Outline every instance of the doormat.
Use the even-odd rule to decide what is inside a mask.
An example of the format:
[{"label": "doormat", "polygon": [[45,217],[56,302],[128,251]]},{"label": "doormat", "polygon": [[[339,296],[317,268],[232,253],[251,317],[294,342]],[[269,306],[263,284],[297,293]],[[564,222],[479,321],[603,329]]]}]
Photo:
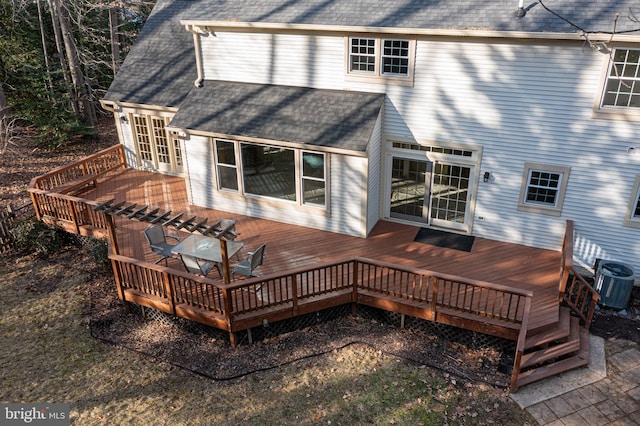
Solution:
[{"label": "doormat", "polygon": [[474,236],[463,235],[437,230],[426,228],[420,228],[420,229],[413,241],[426,244],[463,251],[470,252],[475,238]]}]

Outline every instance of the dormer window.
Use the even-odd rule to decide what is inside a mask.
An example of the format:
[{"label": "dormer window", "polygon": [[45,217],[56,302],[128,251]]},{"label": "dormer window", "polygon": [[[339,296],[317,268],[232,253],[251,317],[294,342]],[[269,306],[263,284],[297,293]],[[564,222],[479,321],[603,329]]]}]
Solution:
[{"label": "dormer window", "polygon": [[361,37],[348,37],[347,78],[350,80],[371,82],[372,79],[393,84],[408,85],[413,85],[413,66],[415,46],[415,42],[411,40]]}]

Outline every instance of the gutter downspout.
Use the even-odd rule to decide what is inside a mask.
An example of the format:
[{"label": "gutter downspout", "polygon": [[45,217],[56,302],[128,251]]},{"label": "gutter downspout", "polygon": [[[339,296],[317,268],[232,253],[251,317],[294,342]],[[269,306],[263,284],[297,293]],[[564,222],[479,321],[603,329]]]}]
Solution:
[{"label": "gutter downspout", "polygon": [[203,70],[203,65],[201,44],[200,35],[211,34],[200,27],[195,25],[186,25],[186,30],[193,34],[194,45],[196,61],[197,78],[194,82],[195,87],[201,88],[203,79],[204,81]]}]

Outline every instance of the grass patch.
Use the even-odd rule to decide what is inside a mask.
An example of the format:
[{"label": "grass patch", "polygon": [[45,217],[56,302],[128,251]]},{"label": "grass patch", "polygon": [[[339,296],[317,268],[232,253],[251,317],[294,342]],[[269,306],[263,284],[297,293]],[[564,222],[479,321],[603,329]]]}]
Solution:
[{"label": "grass patch", "polygon": [[86,311],[91,287],[104,271],[91,260],[92,254],[70,249],[67,254],[49,259],[9,256],[0,261],[0,337],[2,374],[0,378],[0,400],[7,402],[68,402],[71,406],[72,423],[87,424],[292,425],[410,424],[415,425],[470,424],[534,424],[532,418],[507,398],[505,391],[480,384],[464,383],[457,378],[423,366],[410,364],[364,345],[351,345],[322,356],[297,361],[282,367],[227,381],[213,381],[125,349],[104,344],[90,336]]}]

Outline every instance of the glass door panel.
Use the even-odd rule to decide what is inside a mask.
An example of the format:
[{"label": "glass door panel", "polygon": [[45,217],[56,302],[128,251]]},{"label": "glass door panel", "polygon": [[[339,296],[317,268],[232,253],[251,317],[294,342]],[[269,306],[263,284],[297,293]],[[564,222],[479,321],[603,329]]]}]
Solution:
[{"label": "glass door panel", "polygon": [[391,217],[402,219],[425,222],[428,222],[428,201],[424,196],[428,193],[427,188],[427,184],[430,180],[430,167],[431,163],[423,160],[412,160],[396,157],[392,157],[391,193],[390,212]]},{"label": "glass door panel", "polygon": [[470,178],[472,174],[472,168],[467,166],[457,165],[437,162],[434,166],[433,177],[433,182],[431,188],[431,224],[454,229],[466,230],[468,218],[469,193],[470,185]]}]

